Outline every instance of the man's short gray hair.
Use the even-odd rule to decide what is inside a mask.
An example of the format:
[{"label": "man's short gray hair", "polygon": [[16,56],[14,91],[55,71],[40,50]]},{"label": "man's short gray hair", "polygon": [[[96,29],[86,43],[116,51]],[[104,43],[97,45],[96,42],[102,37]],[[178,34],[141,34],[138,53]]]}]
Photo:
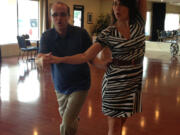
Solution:
[{"label": "man's short gray hair", "polygon": [[70,7],[66,4],[60,1],[57,1],[53,3],[51,7],[51,11],[54,5],[63,5],[67,7],[67,12],[69,17],[70,15]]}]

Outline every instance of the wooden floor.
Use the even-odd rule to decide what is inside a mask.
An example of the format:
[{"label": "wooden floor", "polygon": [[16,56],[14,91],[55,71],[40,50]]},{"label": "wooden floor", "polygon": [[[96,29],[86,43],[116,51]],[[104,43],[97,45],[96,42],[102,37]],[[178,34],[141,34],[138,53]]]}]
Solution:
[{"label": "wooden floor", "polygon": [[[18,64],[17,58],[5,58],[2,63],[0,75],[1,76],[0,85],[0,135],[60,135],[59,130],[60,119],[57,108],[58,107],[50,74],[49,72],[39,74],[36,69],[34,63],[24,63],[20,60]],[[151,52],[147,52],[144,61],[143,86],[143,112],[135,115],[133,117],[129,118],[123,129],[123,135],[180,135],[180,57],[172,59],[168,53]],[[80,114],[81,118],[77,135],[107,135],[107,125],[106,120],[101,111],[101,80],[103,73],[103,71],[91,67],[92,81],[92,85],[87,99]]]}]

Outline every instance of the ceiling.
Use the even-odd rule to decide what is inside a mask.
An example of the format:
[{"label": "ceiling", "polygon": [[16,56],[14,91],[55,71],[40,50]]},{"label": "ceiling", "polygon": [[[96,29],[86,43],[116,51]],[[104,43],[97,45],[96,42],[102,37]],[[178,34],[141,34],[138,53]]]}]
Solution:
[{"label": "ceiling", "polygon": [[179,2],[180,4],[180,0],[148,0],[146,1],[151,1],[164,2]]},{"label": "ceiling", "polygon": [[174,4],[180,6],[180,0],[148,0],[146,1],[159,2],[164,2]]}]

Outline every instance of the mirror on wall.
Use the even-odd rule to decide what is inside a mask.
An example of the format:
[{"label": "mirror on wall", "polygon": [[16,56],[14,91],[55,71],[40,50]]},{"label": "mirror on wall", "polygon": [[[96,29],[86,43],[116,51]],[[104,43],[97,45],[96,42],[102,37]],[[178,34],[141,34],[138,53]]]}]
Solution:
[{"label": "mirror on wall", "polygon": [[84,6],[80,5],[74,5],[73,10],[73,22],[74,26],[77,26],[83,28],[84,26]]}]

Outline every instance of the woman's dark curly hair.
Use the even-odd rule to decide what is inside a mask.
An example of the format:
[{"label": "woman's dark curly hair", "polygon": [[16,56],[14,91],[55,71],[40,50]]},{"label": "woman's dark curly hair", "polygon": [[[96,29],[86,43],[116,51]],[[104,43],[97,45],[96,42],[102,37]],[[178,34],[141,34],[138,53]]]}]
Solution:
[{"label": "woman's dark curly hair", "polygon": [[[135,0],[119,0],[120,4],[121,5],[126,6],[129,10],[129,16],[130,22],[128,23],[133,24],[137,21],[136,20],[137,15],[140,15],[140,13],[137,6],[137,1]],[[117,20],[113,11],[113,8],[112,10],[112,24],[115,24]],[[113,3],[114,5],[114,2]]]}]

